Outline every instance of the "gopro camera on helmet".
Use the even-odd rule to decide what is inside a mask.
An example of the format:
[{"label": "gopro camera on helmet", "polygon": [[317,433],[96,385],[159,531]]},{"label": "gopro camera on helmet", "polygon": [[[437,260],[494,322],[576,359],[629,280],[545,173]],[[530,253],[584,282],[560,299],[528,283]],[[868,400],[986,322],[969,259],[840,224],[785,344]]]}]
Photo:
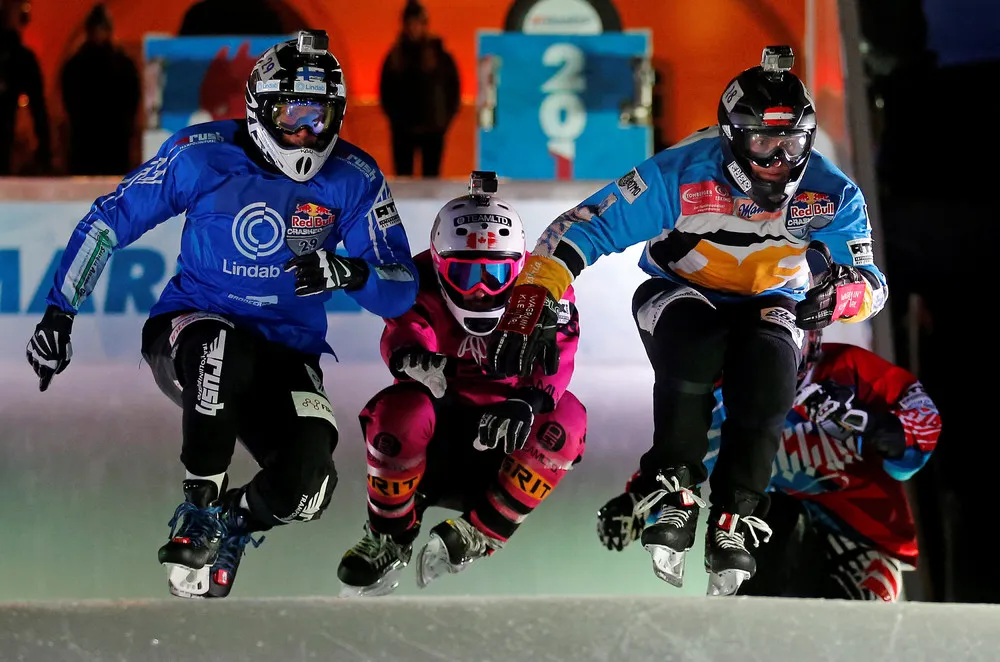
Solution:
[{"label": "gopro camera on helmet", "polygon": [[496,172],[492,171],[473,171],[470,176],[469,189],[469,195],[482,196],[498,192],[498,178]]},{"label": "gopro camera on helmet", "polygon": [[298,32],[297,43],[297,49],[299,53],[313,55],[322,54],[328,51],[329,47],[329,39],[327,33],[322,30],[304,30]]},{"label": "gopro camera on helmet", "polygon": [[776,46],[768,46],[763,49],[761,65],[764,71],[776,73],[790,71],[794,62],[794,56],[791,47],[786,45],[778,45]]}]

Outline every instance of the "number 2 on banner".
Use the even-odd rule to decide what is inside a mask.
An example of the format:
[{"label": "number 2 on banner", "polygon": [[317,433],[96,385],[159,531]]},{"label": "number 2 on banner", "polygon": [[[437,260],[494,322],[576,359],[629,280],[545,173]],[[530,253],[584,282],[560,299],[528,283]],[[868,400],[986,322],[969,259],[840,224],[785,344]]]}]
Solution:
[{"label": "number 2 on banner", "polygon": [[585,128],[587,120],[586,108],[579,94],[585,90],[586,84],[583,72],[585,57],[581,49],[569,43],[557,43],[548,47],[543,54],[542,61],[546,67],[559,66],[558,70],[541,87],[541,91],[546,94],[539,109],[540,126],[548,139],[547,148],[556,160],[556,179],[572,179],[572,163],[575,158],[575,142]]}]

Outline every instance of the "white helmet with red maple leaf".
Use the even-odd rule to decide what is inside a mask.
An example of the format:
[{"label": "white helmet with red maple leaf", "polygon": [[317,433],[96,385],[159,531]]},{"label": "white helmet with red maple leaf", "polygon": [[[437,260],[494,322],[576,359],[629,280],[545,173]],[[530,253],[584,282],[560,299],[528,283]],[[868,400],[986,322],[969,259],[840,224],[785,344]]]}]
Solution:
[{"label": "white helmet with red maple leaf", "polygon": [[[431,254],[440,287],[449,310],[468,333],[478,336],[488,335],[497,325],[511,293],[514,282],[523,267],[526,255],[525,233],[520,216],[508,203],[490,192],[489,179],[484,190],[481,177],[485,173],[473,173],[470,183],[470,194],[446,202],[437,215],[431,233]],[[497,190],[494,176],[492,190]]]}]

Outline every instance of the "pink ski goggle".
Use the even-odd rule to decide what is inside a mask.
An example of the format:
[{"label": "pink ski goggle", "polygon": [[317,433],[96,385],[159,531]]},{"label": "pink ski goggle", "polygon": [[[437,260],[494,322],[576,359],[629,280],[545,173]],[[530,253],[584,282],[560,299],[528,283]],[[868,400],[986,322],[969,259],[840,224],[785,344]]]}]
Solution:
[{"label": "pink ski goggle", "polygon": [[442,276],[451,287],[461,294],[467,295],[478,289],[482,290],[491,295],[497,295],[503,292],[513,281],[517,276],[520,269],[520,260],[509,259],[499,260],[474,260],[455,258],[440,258],[439,269]]}]

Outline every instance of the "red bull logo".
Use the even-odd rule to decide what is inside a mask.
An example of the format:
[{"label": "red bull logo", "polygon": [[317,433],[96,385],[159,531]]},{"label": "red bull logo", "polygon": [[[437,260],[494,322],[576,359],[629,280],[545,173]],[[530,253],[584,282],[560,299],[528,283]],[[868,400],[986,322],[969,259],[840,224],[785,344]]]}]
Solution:
[{"label": "red bull logo", "polygon": [[314,229],[321,229],[333,224],[335,220],[335,215],[333,211],[314,203],[303,203],[297,205],[291,217],[291,228]]},{"label": "red bull logo", "polygon": [[803,192],[796,196],[789,206],[789,218],[796,219],[801,219],[819,216],[826,216],[831,217],[835,215],[836,211],[836,204],[828,195],[820,193],[810,192]]}]

